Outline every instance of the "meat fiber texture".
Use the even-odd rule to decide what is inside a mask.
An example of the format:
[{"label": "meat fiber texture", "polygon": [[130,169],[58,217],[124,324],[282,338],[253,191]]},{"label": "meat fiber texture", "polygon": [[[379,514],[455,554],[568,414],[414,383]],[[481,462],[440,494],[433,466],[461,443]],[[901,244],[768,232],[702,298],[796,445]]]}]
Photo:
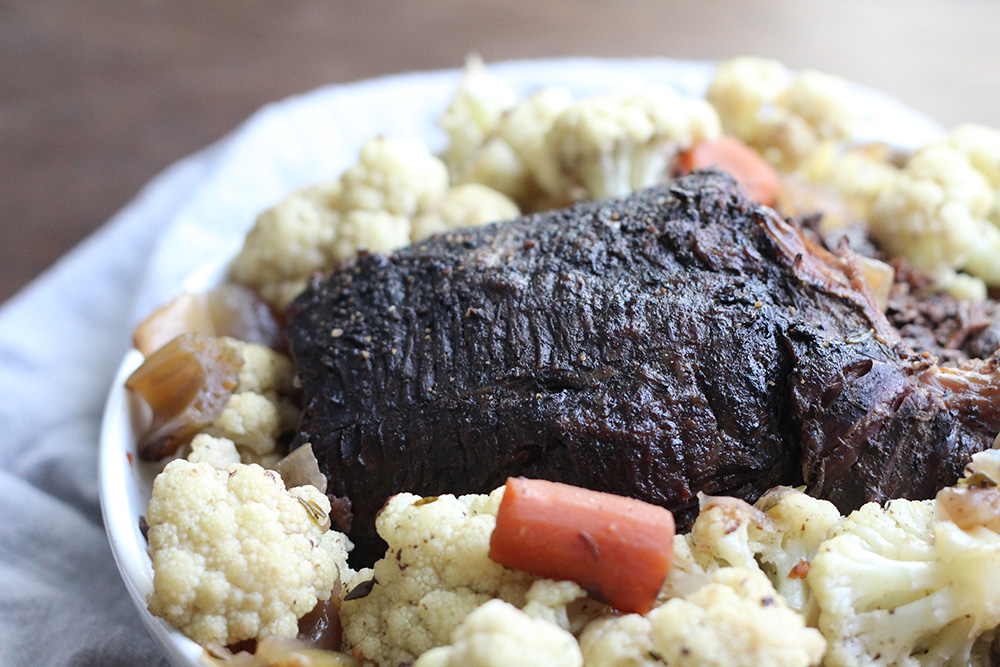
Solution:
[{"label": "meat fiber texture", "polygon": [[1000,380],[994,361],[976,361],[962,369],[940,369],[933,358],[907,348],[882,314],[851,255],[834,255],[806,239],[795,225],[746,199],[730,177],[702,171],[625,199],[600,201],[431,238],[390,255],[367,254],[311,286],[290,309],[289,343],[301,378],[305,407],[294,446],[310,442],[330,483],[328,492],[351,500],[356,562],[369,562],[382,554],[373,519],[388,497],[403,490],[421,495],[490,491],[511,475],[544,478],[639,498],[673,510],[682,528],[696,516],[699,492],[753,500],[775,484],[806,485],[808,493],[832,500],[843,512],[888,497],[926,498],[957,479],[972,453],[990,446],[1000,426],[994,399]]}]

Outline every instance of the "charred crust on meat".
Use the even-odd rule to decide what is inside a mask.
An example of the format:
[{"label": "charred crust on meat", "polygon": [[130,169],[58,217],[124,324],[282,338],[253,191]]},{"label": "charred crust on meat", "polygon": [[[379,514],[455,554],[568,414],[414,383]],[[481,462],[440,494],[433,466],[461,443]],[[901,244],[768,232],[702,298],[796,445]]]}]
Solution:
[{"label": "charred crust on meat", "polygon": [[773,485],[806,485],[811,493],[833,500],[843,512],[886,497],[925,497],[957,479],[972,452],[991,446],[1000,425],[1000,416],[987,400],[1000,386],[996,368],[982,365],[942,372],[932,355],[921,360],[878,307],[849,249],[829,250],[802,233],[797,224],[747,200],[727,175],[699,172],[621,200],[601,201],[434,237],[387,256],[367,254],[308,288],[289,310],[288,338],[303,386],[304,406],[296,442],[311,442],[334,495],[351,499],[355,562],[367,565],[385,551],[374,530],[374,517],[388,497],[403,490],[425,496],[491,491],[511,476],[540,477],[639,498],[670,508],[683,529],[697,514],[697,492],[754,500]]}]

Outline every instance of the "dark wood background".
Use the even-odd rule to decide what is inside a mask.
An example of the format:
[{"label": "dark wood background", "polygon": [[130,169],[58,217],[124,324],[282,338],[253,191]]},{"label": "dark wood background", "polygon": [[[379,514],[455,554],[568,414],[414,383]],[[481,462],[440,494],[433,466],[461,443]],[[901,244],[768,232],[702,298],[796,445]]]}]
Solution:
[{"label": "dark wood background", "polygon": [[403,71],[460,66],[469,52],[478,51],[487,61],[572,55],[637,56],[713,59],[748,53],[778,58],[791,66],[817,68],[884,90],[948,126],[968,120],[1000,126],[1000,4],[994,0],[701,0],[658,2],[651,0],[510,0],[490,2],[447,0],[288,0],[264,2],[237,0],[139,0],[116,2],[53,0],[0,0],[0,302],[6,299],[126,204],[142,185],[170,163],[224,135],[265,102],[326,84]]}]

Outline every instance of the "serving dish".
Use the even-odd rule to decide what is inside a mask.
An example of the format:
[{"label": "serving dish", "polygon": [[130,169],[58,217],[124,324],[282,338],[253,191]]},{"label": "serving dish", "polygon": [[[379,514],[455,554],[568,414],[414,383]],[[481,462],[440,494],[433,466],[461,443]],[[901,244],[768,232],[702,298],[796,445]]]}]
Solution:
[{"label": "serving dish", "polygon": [[[150,261],[149,273],[142,279],[136,318],[177,293],[206,290],[225,280],[226,268],[255,212],[296,186],[334,176],[351,162],[362,142],[374,134],[418,138],[435,150],[441,142],[433,123],[457,85],[460,70],[400,76],[321,90],[265,108],[210,152],[199,157],[206,163],[205,180],[180,196],[185,198]],[[140,352],[131,349],[123,358],[108,397],[101,428],[99,473],[104,520],[118,566],[131,598],[150,633],[174,667],[207,664],[203,649],[146,609],[146,597],[152,590],[152,568],[140,526],[158,466],[141,462],[136,451],[137,432],[141,419],[124,387],[125,378],[143,361]],[[658,60],[571,60],[490,64],[490,71],[508,81],[521,94],[548,85],[562,85],[578,97],[640,83],[667,83],[686,96],[700,96],[707,85],[711,63]],[[904,149],[917,146],[940,131],[932,121],[881,94],[856,87],[863,114],[858,124],[858,138],[880,140]]]}]

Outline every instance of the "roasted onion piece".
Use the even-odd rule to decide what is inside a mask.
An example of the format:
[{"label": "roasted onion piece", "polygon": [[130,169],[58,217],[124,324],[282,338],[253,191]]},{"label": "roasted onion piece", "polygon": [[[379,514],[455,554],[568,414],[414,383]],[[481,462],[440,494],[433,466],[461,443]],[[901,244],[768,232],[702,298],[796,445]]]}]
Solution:
[{"label": "roasted onion piece", "polygon": [[138,442],[138,453],[142,459],[157,460],[173,454],[178,447],[210,424],[219,416],[237,383],[237,376],[244,359],[237,349],[218,338],[200,333],[186,333],[175,338],[149,356],[146,360],[126,381],[126,387],[143,398],[152,410],[152,422]]},{"label": "roasted onion piece", "polygon": [[223,667],[360,667],[360,661],[344,653],[316,648],[300,640],[271,636],[260,640],[257,644],[255,652],[251,653],[249,649],[240,650],[232,647],[214,646],[206,646],[206,663]]},{"label": "roasted onion piece", "polygon": [[[939,517],[953,522],[964,530],[971,530],[977,527],[984,527],[995,532],[1000,532],[1000,451],[994,449],[974,454],[970,463],[965,470],[965,477],[954,486],[941,489],[936,496]],[[1000,445],[1000,435],[996,442]]]},{"label": "roasted onion piece", "polygon": [[319,489],[321,493],[326,493],[328,480],[320,470],[318,462],[313,451],[310,443],[296,449],[284,457],[275,464],[275,469],[281,476],[287,488],[291,488],[304,485],[311,485]]},{"label": "roasted onion piece", "polygon": [[248,342],[261,344],[273,347],[280,337],[280,326],[270,309],[251,289],[233,284],[225,284],[207,292],[194,294],[183,294],[158,308],[137,327],[133,339],[134,347],[147,356],[182,333],[201,333],[216,336],[227,336]]}]

